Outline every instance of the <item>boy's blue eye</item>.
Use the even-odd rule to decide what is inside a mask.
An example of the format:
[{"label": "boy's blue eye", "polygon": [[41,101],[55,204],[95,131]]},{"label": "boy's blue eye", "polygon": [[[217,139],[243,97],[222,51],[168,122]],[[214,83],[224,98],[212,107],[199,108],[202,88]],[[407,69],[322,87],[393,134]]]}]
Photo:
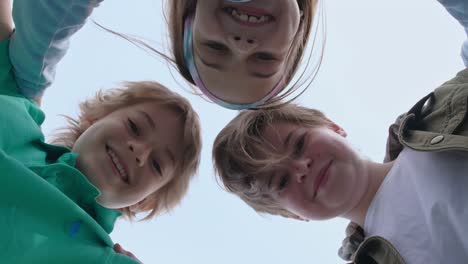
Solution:
[{"label": "boy's blue eye", "polygon": [[128,124],[131,131],[134,135],[138,136],[140,131],[138,127],[135,122],[133,122],[129,117],[128,119]]},{"label": "boy's blue eye", "polygon": [[280,191],[284,190],[287,186],[289,182],[289,177],[286,175],[285,175],[281,177],[278,187],[279,192]]},{"label": "boy's blue eye", "polygon": [[152,165],[155,170],[161,175],[162,175],[162,170],[160,164],[156,161],[158,160],[152,160]]}]

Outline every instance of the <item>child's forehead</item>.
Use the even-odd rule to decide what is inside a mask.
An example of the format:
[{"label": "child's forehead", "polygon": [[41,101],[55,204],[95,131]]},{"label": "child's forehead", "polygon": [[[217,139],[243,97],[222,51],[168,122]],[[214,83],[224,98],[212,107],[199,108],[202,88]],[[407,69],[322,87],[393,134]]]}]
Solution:
[{"label": "child's forehead", "polygon": [[274,121],[265,127],[263,131],[262,136],[265,140],[272,144],[285,143],[291,136],[293,134],[297,132],[309,129],[311,128],[309,126],[303,125],[297,123],[286,121]]},{"label": "child's forehead", "polygon": [[175,116],[179,116],[179,112],[177,111],[175,107],[171,107],[167,105],[156,102],[148,101],[144,101],[142,102],[137,102],[126,106],[121,108],[119,112],[127,114],[131,113],[136,114],[143,114],[150,117],[155,118],[160,118],[169,117],[171,118]]}]

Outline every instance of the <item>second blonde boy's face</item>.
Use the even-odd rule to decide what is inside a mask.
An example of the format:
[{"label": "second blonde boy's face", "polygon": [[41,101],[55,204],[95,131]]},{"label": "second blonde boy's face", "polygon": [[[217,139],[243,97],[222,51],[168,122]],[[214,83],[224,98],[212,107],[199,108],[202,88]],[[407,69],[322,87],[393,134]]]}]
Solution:
[{"label": "second blonde boy's face", "polygon": [[96,121],[78,138],[72,150],[78,154],[76,167],[87,177],[89,181],[99,189],[101,194],[98,198],[98,202],[105,207],[115,209],[124,208],[136,204],[168,183],[173,176],[173,172],[182,156],[184,123],[176,112],[165,107],[151,102],[146,102],[119,109]]},{"label": "second blonde boy's face", "polygon": [[289,150],[293,150],[293,158],[279,165],[268,181],[273,192],[273,196],[282,208],[303,219],[322,220],[344,215],[356,206],[363,195],[366,188],[368,179],[363,172],[363,163],[359,156],[349,145],[344,138],[345,132],[334,123],[331,128],[325,127],[301,127],[287,122],[278,122],[266,127],[264,134],[265,139],[273,145],[279,154]]}]

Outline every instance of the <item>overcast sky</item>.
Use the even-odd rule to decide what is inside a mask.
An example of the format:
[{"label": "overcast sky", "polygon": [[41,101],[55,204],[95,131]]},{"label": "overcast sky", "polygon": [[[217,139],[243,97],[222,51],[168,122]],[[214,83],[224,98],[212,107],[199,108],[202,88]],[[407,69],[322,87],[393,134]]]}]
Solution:
[{"label": "overcast sky", "polygon": [[[43,108],[47,116],[43,129],[47,136],[54,129],[65,125],[61,114],[76,116],[78,102],[92,95],[99,89],[113,86],[122,80],[157,80],[190,99],[200,116],[203,127],[203,155],[199,173],[182,205],[171,213],[145,223],[117,222],[112,238],[146,263],[220,263],[227,264],[250,263],[343,263],[336,253],[341,243],[347,221],[342,219],[304,223],[277,217],[259,216],[237,198],[221,190],[215,182],[211,162],[212,142],[219,131],[237,112],[225,110],[185,91],[185,84],[163,61],[151,56],[126,42],[100,30],[90,23],[74,37],[71,49],[58,68],[56,82],[47,92],[43,101]],[[298,102],[305,106],[318,108],[347,130],[351,142],[366,157],[379,162],[383,158],[388,127],[400,113],[407,111],[417,100],[463,69],[460,53],[461,42],[466,38],[462,29],[436,0],[350,1],[329,0],[324,2],[327,26],[327,43],[322,67],[314,83]],[[131,33],[154,41],[157,47],[166,47],[166,36],[161,0],[141,0],[137,1],[107,0],[95,11],[93,18],[101,24],[124,33]]]}]

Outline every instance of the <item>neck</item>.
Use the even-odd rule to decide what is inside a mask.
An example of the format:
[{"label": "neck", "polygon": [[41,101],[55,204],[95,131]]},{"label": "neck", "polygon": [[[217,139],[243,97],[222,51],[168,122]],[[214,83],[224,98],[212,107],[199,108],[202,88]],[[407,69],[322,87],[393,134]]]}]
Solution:
[{"label": "neck", "polygon": [[361,199],[355,207],[346,214],[345,213],[344,217],[358,224],[362,227],[364,226],[365,218],[370,204],[374,198],[376,193],[380,186],[392,167],[394,162],[384,163],[376,163],[371,161],[367,161],[364,165],[363,173],[367,173],[368,181],[368,185],[364,194]]}]

